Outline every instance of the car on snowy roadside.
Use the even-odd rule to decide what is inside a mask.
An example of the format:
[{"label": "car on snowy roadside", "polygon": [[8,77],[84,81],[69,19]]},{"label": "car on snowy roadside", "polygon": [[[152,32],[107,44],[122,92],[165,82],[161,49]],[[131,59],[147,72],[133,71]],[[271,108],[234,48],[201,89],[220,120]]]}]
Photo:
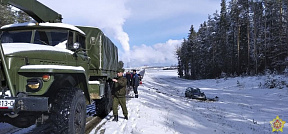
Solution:
[{"label": "car on snowy roadside", "polygon": [[202,100],[206,100],[206,96],[203,91],[202,93],[199,88],[195,88],[190,87],[186,88],[185,95],[185,97],[186,97],[194,99]]}]

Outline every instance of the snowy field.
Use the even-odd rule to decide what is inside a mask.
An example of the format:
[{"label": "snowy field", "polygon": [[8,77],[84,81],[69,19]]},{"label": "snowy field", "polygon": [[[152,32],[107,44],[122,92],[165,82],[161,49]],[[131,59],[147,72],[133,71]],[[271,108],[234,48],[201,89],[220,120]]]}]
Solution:
[{"label": "snowy field", "polygon": [[[138,88],[139,92],[139,98],[132,98],[133,93],[130,93],[127,104],[129,115],[129,121],[125,120],[120,107],[119,112],[119,122],[113,122],[112,112],[89,133],[92,134],[98,133],[113,134],[126,134],[130,133],[137,134],[149,134],[153,133],[162,134],[225,134],[236,134],[240,133],[249,134],[272,134],[272,128],[270,122],[278,116],[284,121],[288,122],[288,90],[286,86],[284,89],[268,89],[259,87],[260,83],[264,83],[266,76],[256,77],[241,77],[224,79],[194,80],[188,80],[177,78],[177,70],[146,69],[143,84]],[[185,98],[185,89],[188,87],[197,87],[209,97],[219,96],[219,101],[214,102],[208,101],[201,101]],[[284,124],[283,133],[288,133],[288,123]]]}]

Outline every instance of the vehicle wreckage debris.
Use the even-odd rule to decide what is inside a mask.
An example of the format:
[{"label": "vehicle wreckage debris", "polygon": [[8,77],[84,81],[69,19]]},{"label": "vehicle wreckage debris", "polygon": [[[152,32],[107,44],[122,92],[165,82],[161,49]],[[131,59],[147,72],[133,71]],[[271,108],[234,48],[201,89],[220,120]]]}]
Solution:
[{"label": "vehicle wreckage debris", "polygon": [[219,99],[219,97],[217,96],[213,98],[210,98],[206,97],[206,96],[203,91],[202,93],[199,88],[195,88],[189,87],[185,90],[185,97],[198,100],[205,101],[218,101]]}]

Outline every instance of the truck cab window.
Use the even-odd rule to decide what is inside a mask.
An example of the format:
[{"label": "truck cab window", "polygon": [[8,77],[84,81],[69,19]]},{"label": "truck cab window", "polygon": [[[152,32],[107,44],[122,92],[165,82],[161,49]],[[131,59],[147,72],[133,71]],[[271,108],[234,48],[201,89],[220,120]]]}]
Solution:
[{"label": "truck cab window", "polygon": [[35,35],[34,43],[37,44],[48,45],[62,48],[66,48],[66,44],[68,39],[67,38],[68,34],[68,30],[56,30],[45,29],[41,30],[36,30]]},{"label": "truck cab window", "polygon": [[80,49],[81,48],[85,50],[85,37],[83,35],[77,34],[76,37],[76,43],[77,41],[80,45]]},{"label": "truck cab window", "polygon": [[1,43],[30,43],[31,41],[31,39],[32,31],[4,31],[1,37]]},{"label": "truck cab window", "polygon": [[73,32],[69,32],[68,37],[67,45],[69,50],[73,49]]},{"label": "truck cab window", "polygon": [[37,30],[35,33],[34,43],[37,44],[49,45],[49,42],[46,32],[44,31]]}]

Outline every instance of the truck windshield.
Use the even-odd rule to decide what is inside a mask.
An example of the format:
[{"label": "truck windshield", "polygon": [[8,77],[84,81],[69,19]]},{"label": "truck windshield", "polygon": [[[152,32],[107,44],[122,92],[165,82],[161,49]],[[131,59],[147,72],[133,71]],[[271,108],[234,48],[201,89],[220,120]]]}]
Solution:
[{"label": "truck windshield", "polygon": [[31,41],[32,31],[4,31],[1,37],[1,43],[30,43]]},{"label": "truck windshield", "polygon": [[62,47],[66,48],[66,46],[68,35],[68,30],[36,30],[35,34],[34,43],[36,44],[40,44],[54,46]]},{"label": "truck windshield", "polygon": [[56,29],[58,30],[48,29],[38,29],[34,30],[30,30],[14,31],[4,31],[1,38],[1,43],[31,43],[44,45],[55,46],[59,47],[66,48],[66,45],[68,37],[68,30],[62,30]]}]

